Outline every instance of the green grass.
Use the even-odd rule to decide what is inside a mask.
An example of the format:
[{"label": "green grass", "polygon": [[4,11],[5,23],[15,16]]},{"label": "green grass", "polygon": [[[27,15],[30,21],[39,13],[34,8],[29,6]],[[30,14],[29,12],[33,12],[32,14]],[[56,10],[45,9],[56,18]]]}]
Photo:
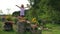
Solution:
[{"label": "green grass", "polygon": [[43,31],[43,34],[60,34],[60,26],[55,24],[47,24],[46,26],[49,28],[51,28],[51,30]]},{"label": "green grass", "polygon": [[[52,30],[44,30],[43,29],[42,34],[60,34],[60,26],[55,24],[47,24],[46,26]],[[16,25],[14,25],[13,29],[14,27],[14,31],[10,31],[8,32],[3,30],[3,24],[4,23],[0,22],[0,34],[17,34],[16,29]]]}]

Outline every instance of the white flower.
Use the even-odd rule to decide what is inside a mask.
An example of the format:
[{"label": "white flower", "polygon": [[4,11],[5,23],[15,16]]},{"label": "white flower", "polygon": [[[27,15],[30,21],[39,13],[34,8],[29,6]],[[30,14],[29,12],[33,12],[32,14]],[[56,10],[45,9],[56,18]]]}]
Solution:
[{"label": "white flower", "polygon": [[41,30],[40,26],[39,28],[38,26],[38,30]]}]

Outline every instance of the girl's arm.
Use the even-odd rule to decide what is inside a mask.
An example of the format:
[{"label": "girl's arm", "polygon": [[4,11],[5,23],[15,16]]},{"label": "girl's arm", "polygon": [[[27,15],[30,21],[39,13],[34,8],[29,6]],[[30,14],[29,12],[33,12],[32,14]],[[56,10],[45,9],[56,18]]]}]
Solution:
[{"label": "girl's arm", "polygon": [[17,5],[16,6],[20,8],[22,8]]}]

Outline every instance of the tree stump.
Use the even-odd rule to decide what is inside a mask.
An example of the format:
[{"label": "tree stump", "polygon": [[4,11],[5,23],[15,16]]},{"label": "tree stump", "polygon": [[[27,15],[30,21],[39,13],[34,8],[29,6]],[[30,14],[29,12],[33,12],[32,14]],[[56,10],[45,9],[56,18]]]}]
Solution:
[{"label": "tree stump", "polygon": [[18,22],[17,26],[18,24],[18,33],[20,34],[24,34],[25,30],[25,23],[23,22]]}]

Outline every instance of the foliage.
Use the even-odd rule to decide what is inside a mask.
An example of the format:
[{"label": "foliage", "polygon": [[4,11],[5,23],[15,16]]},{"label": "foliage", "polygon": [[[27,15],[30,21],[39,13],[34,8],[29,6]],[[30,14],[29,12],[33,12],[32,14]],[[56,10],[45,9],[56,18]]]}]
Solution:
[{"label": "foliage", "polygon": [[16,11],[14,12],[13,12],[12,16],[19,16],[20,11]]},{"label": "foliage", "polygon": [[[54,21],[56,23],[60,23],[60,0],[36,0],[32,1],[34,2],[34,4],[30,6],[32,6],[29,12],[28,11],[29,15],[29,19],[30,17],[31,19],[35,17],[36,18],[38,19],[36,20],[41,19],[45,19],[48,23],[48,21],[51,22],[49,21],[53,22]],[[31,2],[30,1],[30,3],[31,3]]]},{"label": "foliage", "polygon": [[7,21],[12,21],[12,17],[8,17],[10,18],[7,18]]},{"label": "foliage", "polygon": [[48,5],[59,11],[60,11],[60,0],[50,0],[48,3]]}]

